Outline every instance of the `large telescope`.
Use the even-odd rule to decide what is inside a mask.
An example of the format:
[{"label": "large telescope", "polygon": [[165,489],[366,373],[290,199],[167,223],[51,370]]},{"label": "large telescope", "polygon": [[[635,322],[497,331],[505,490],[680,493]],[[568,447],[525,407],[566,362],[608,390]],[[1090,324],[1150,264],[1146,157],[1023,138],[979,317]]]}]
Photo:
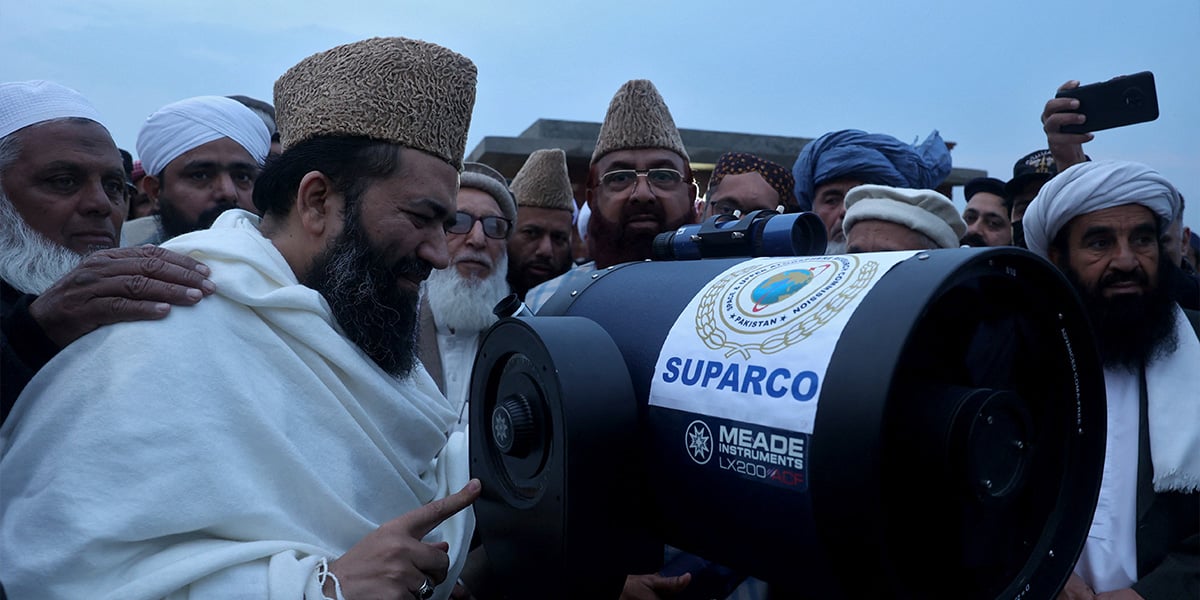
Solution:
[{"label": "large telescope", "polygon": [[503,319],[485,335],[475,362],[470,400],[472,474],[483,481],[483,495],[475,504],[479,533],[495,576],[512,598],[618,598],[626,575],[657,571],[666,544],[766,581],[779,598],[881,598],[1050,599],[1064,585],[1081,550],[1100,489],[1105,439],[1104,383],[1098,354],[1078,296],[1054,266],[1024,250],[993,248],[835,256],[640,262],[597,271],[585,285],[560,290],[536,316]]}]

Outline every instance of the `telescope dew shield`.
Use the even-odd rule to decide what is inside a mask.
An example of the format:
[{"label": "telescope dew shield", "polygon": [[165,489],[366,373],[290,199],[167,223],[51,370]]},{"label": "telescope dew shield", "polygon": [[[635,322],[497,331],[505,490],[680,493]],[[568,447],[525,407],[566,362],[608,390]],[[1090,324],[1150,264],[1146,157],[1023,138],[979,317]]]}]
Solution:
[{"label": "telescope dew shield", "polygon": [[[612,510],[635,512],[612,520],[636,524],[646,536],[767,581],[782,598],[1053,598],[1070,573],[1090,526],[1103,468],[1105,413],[1103,378],[1094,342],[1076,293],[1053,265],[1023,250],[991,248],[804,258],[631,263],[599,272],[580,289],[561,290],[536,317],[519,320],[535,340],[544,332],[554,337],[552,357],[534,358],[533,364],[560,364],[574,356],[599,370],[591,374],[559,370],[560,383],[582,391],[547,395],[547,404],[608,406],[594,391],[613,370],[625,373],[632,388],[634,420],[625,441],[638,449],[634,479],[618,478],[625,497]],[[485,546],[505,549],[500,570],[543,569],[523,562],[521,552],[552,540],[566,549],[593,541],[505,525],[529,512],[521,503],[499,500],[477,519]],[[596,351],[591,342],[563,343],[547,324],[563,319],[593,322],[617,350]],[[544,435],[572,453],[608,453],[612,445],[550,423]],[[530,344],[501,322],[484,339],[492,357],[514,354]],[[477,360],[471,405],[490,403],[480,379],[505,381],[507,361]],[[560,479],[616,477],[602,470],[579,473],[553,455],[542,468]],[[513,467],[475,457],[500,453],[496,443],[477,440],[472,429],[472,466]],[[624,574],[648,572],[632,561],[608,566]],[[632,537],[640,562],[648,544]],[[576,581],[585,586],[600,572]]]}]

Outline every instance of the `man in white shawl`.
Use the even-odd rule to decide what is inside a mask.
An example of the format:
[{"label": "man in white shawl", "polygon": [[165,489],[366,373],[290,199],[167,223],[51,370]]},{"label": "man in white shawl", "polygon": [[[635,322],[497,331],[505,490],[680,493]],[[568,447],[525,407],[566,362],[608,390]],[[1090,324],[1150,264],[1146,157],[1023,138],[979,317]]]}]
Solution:
[{"label": "man in white shawl", "polygon": [[465,434],[447,435],[458,415],[414,356],[417,289],[432,269],[448,266],[445,228],[454,220],[457,185],[475,93],[476,70],[471,60],[434,44],[400,38],[375,38],[321,52],[300,62],[276,81],[275,98],[284,153],[263,171],[253,197],[264,217],[233,209],[222,214],[210,229],[180,236],[164,246],[205,261],[218,292],[194,307],[176,308],[163,321],[120,324],[99,329],[64,350],[29,384],[0,435],[0,577],[11,598],[269,598],[273,599],[448,598],[469,548],[479,482],[469,481]]},{"label": "man in white shawl", "polygon": [[238,100],[217,96],[198,96],[168,104],[149,116],[139,131],[136,148],[146,174],[141,184],[147,195],[159,208],[159,214],[132,220],[127,224],[123,238],[125,245],[149,243],[157,244],[188,232],[208,228],[223,211],[236,207],[256,213],[252,200],[254,182],[271,149],[271,133],[261,117]]},{"label": "man in white shawl", "polygon": [[1196,314],[1181,310],[1169,293],[1178,268],[1162,248],[1163,232],[1180,211],[1180,195],[1173,185],[1147,166],[1122,160],[1077,163],[1045,184],[1024,215],[1024,230],[1029,249],[1057,264],[1077,288],[1089,313],[1104,365],[1108,413],[1105,463],[1099,501],[1083,552],[1061,598],[1200,598],[1200,358]]}]

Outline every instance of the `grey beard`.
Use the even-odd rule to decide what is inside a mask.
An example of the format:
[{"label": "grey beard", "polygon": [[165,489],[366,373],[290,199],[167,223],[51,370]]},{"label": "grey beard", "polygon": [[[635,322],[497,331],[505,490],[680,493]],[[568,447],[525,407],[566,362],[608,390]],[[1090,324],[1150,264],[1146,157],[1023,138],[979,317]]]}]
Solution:
[{"label": "grey beard", "polygon": [[845,241],[836,242],[834,241],[828,241],[825,253],[827,255],[836,255],[845,254],[847,249],[847,245]]},{"label": "grey beard", "polygon": [[51,241],[28,226],[7,197],[0,190],[0,278],[23,293],[40,295],[79,264],[83,257],[73,251]]},{"label": "grey beard", "polygon": [[434,270],[424,284],[424,291],[436,324],[458,334],[480,332],[488,328],[498,320],[492,311],[496,304],[510,293],[507,281],[508,260],[506,254],[502,254],[489,277],[482,280],[463,277],[453,265],[441,270]]}]

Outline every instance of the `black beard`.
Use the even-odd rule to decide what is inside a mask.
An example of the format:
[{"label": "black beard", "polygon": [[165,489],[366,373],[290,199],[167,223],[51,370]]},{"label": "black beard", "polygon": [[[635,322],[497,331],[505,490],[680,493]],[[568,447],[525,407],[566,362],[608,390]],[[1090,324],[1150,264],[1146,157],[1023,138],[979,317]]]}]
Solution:
[{"label": "black beard", "polygon": [[427,277],[432,268],[428,262],[414,256],[407,257],[392,265],[371,246],[357,216],[357,210],[347,210],[346,224],[343,234],[316,258],[305,279],[305,284],[321,293],[329,304],[336,320],[347,336],[382,369],[393,376],[404,377],[410,374],[417,362],[416,352],[419,292],[403,290],[397,286],[397,280],[404,275]]},{"label": "black beard", "polygon": [[[597,211],[592,211],[588,225],[588,237],[593,259],[598,269],[622,263],[647,260],[653,258],[653,239],[661,232],[672,231],[691,223],[690,212],[675,222],[667,223],[664,209],[656,202],[642,208],[636,206],[631,202],[627,202],[617,222],[610,221]],[[625,225],[632,217],[647,214],[655,216],[660,224],[658,232],[626,234]]]},{"label": "black beard", "polygon": [[1147,279],[1143,271],[1133,274],[1115,273],[1103,278],[1093,289],[1086,286],[1072,268],[1065,269],[1066,275],[1079,292],[1090,318],[1105,368],[1135,373],[1148,364],[1173,352],[1179,346],[1175,322],[1175,302],[1169,292],[1178,268],[1160,254],[1158,269],[1158,284],[1143,295],[1119,295],[1112,297],[1103,297],[1103,290],[1111,284],[1132,280],[1146,285]]},{"label": "black beard", "polygon": [[[529,290],[544,282],[555,278],[569,270],[572,264],[572,257],[569,251],[560,265],[555,265],[550,258],[543,259],[535,256],[520,264],[516,265],[510,262],[507,279],[513,293],[517,293],[522,300]],[[548,276],[536,276],[529,273],[527,269],[535,265],[544,266],[552,274]],[[508,259],[512,260],[511,254]]]},{"label": "black beard", "polygon": [[985,239],[979,233],[969,233],[961,239],[960,244],[972,247],[987,247],[988,245]]},{"label": "black beard", "polygon": [[237,208],[236,204],[230,203],[222,203],[203,211],[195,221],[189,219],[176,209],[169,199],[159,196],[159,221],[165,241],[186,233],[209,228],[219,215],[232,208]]}]

